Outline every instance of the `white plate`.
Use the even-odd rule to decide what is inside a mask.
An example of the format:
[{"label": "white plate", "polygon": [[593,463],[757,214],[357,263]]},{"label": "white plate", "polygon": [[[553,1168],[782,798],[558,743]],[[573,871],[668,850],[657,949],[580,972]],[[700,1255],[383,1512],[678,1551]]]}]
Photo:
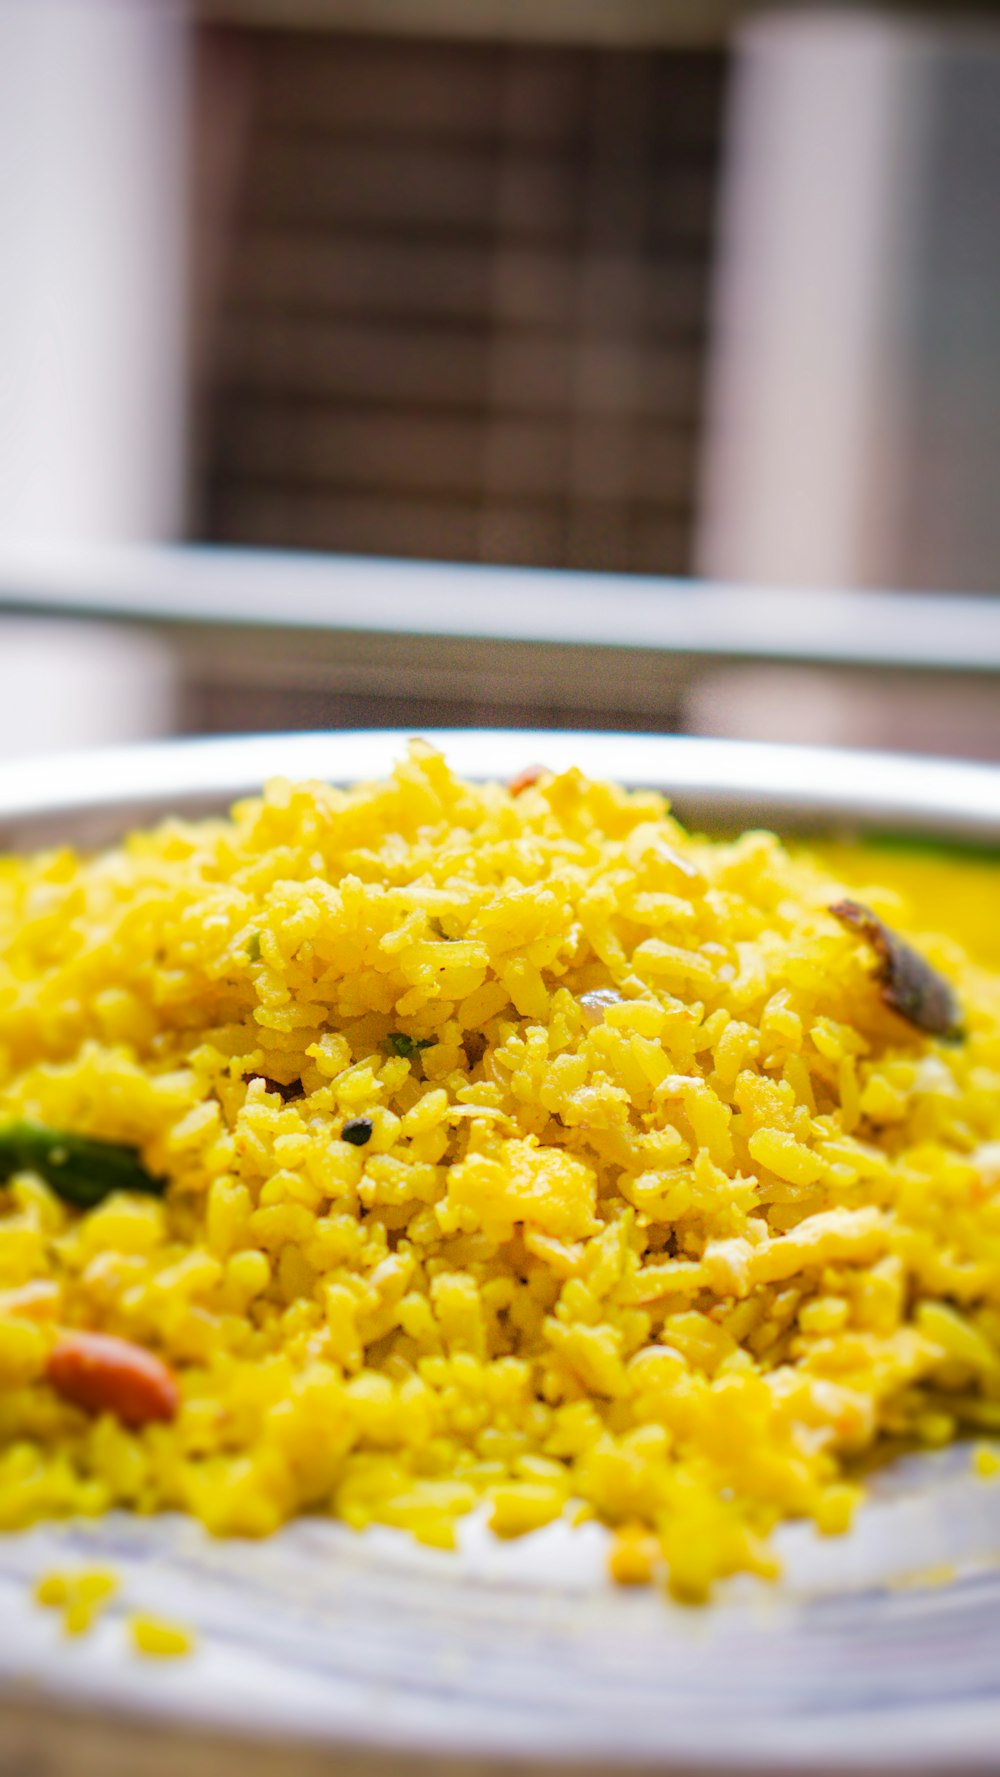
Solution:
[{"label": "white plate", "polygon": [[[621,1593],[604,1580],[602,1531],[556,1526],[514,1545],[498,1545],[474,1522],[455,1557],[421,1549],[387,1530],[358,1537],[327,1521],[301,1520],[265,1543],[214,1542],[184,1518],[138,1521],[119,1514],[91,1524],[46,1526],[0,1541],[0,1753],[5,1723],[63,1766],[89,1741],[84,1727],[59,1737],[60,1710],[100,1709],[106,1756],[134,1730],[135,1715],[213,1733],[211,1771],[245,1764],[252,1735],[254,1769],[295,1770],[309,1742],[336,1752],[336,1768],[394,1770],[433,1754],[433,1770],[595,1769],[988,1772],[1000,1756],[1000,1486],[973,1478],[965,1446],[882,1473],[850,1537],[824,1540],[802,1524],[778,1535],[787,1570],[780,1586],[734,1581],[708,1610],[686,1611],[649,1592]],[[435,736],[456,768],[472,776],[506,776],[535,760],[668,790],[680,813],[700,823],[918,832],[1000,845],[1000,769],[880,756],[649,737],[476,731]],[[191,743],[11,766],[0,772],[0,848],[71,839],[91,845],[161,813],[215,810],[276,774],[349,781],[386,772],[407,737],[361,733]],[[51,1616],[29,1603],[30,1580],[47,1565],[111,1559],[124,1579],[122,1601],[90,1638],[66,1644]],[[197,1627],[198,1655],[171,1667],[129,1656],[120,1618],[127,1607],[160,1609]]]}]

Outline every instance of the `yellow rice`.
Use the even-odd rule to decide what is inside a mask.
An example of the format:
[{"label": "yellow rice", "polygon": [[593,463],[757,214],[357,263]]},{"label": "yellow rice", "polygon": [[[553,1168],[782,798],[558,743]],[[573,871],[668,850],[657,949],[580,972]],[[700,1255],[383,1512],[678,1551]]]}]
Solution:
[{"label": "yellow rice", "polygon": [[[664,1574],[679,1597],[698,1598],[733,1571],[774,1572],[767,1534],[789,1516],[842,1532],[859,1498],[855,1459],[888,1438],[939,1446],[963,1428],[1000,1428],[1000,953],[995,870],[838,849],[790,852],[766,832],[724,842],[688,837],[656,793],[627,793],[568,772],[512,795],[456,779],[433,749],[416,743],[389,782],[346,790],[278,782],[222,820],[166,824],[91,859],[66,849],[0,862],[0,1121],[16,1116],[139,1146],[148,1169],[170,1179],[166,1199],[122,1195],[80,1214],[26,1173],[0,1194],[0,1527],[60,1514],[183,1508],[219,1534],[264,1535],[306,1510],[401,1527],[427,1543],[450,1548],[461,1516],[481,1505],[501,1536],[592,1515],[615,1528],[610,1567],[623,1582]],[[43,1380],[57,1326],[102,1330],[150,1347],[178,1372],[183,1399],[177,1419],[136,1429],[66,1404]],[[826,911],[849,885],[949,978],[964,1006],[967,1040],[950,1047],[920,1034],[882,1004],[868,947]],[[345,1118],[373,1120],[364,1147],[341,1139]],[[428,1043],[410,1056],[393,1053],[390,1032]]]}]

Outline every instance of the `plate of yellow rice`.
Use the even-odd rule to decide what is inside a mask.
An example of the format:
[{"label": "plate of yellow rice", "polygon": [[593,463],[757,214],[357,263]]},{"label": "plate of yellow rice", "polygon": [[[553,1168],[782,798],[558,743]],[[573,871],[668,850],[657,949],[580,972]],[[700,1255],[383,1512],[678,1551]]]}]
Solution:
[{"label": "plate of yellow rice", "polygon": [[309,735],[188,743],[7,767],[0,781],[0,1600],[0,1743],[79,1749],[96,1720],[177,1763],[168,1727],[213,1736],[217,1770],[254,1736],[262,1770],[334,1748],[342,1768],[550,1769],[986,1771],[995,1767],[1000,1703],[1000,770],[983,766],[646,736],[459,731]]}]

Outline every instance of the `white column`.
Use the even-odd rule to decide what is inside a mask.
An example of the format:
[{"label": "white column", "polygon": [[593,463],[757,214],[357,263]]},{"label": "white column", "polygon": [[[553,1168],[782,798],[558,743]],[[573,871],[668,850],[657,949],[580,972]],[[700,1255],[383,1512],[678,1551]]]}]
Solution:
[{"label": "white column", "polygon": [[[0,0],[0,543],[71,550],[76,543],[171,539],[182,534],[186,445],[187,21],[181,0]],[[0,621],[0,758],[148,737],[171,732],[177,706],[177,665],[168,644],[136,630],[38,619]]]},{"label": "white column", "polygon": [[727,134],[698,557],[699,571],[719,578],[788,584],[845,586],[877,582],[894,559],[901,456],[906,433],[905,286],[916,220],[925,111],[926,36],[919,28],[857,13],[785,14],[754,20],[740,33]]},{"label": "white column", "polygon": [[180,0],[0,0],[0,539],[164,539],[179,533],[183,512],[185,427],[186,21]]}]

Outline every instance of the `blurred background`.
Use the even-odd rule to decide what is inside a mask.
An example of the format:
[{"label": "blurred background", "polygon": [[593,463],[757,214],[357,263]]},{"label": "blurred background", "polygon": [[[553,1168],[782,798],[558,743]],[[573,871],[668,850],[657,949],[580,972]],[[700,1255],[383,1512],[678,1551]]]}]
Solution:
[{"label": "blurred background", "polygon": [[334,726],[484,724],[681,730],[1000,758],[1000,16],[994,8],[784,8],[721,0],[12,0],[0,3],[0,757],[162,734]]}]

